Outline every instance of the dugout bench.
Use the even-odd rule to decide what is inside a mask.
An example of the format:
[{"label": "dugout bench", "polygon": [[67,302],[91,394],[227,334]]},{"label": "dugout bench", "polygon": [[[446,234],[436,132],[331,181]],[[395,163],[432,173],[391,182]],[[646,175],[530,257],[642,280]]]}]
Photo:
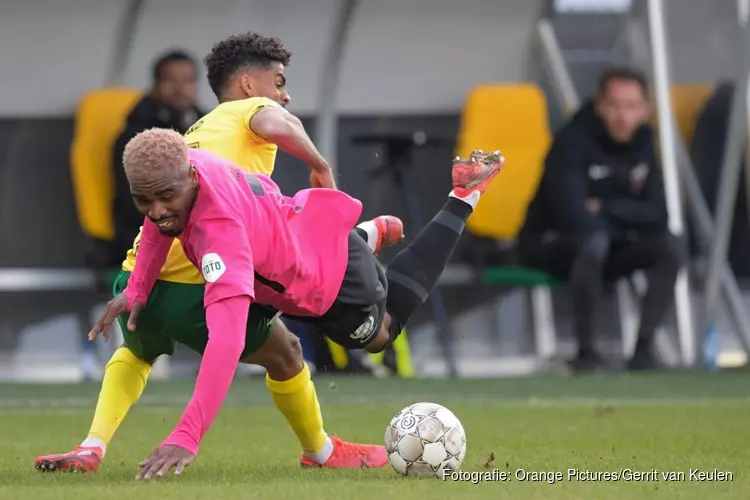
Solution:
[{"label": "dugout bench", "polygon": [[[476,235],[498,240],[513,241],[522,227],[528,205],[535,193],[544,168],[544,160],[552,139],[549,128],[546,99],[542,91],[535,85],[495,84],[478,86],[468,96],[462,112],[457,151],[457,155],[466,156],[473,149],[493,150],[499,148],[506,157],[506,167],[498,176],[498,180],[488,190],[467,224],[469,230]],[[471,284],[480,284],[505,288],[523,288],[527,294],[537,355],[543,360],[548,360],[558,354],[552,300],[552,289],[566,285],[543,272],[522,267],[489,267],[479,271],[453,266],[444,273],[443,286],[465,286]],[[680,135],[686,144],[690,144],[698,114],[712,91],[712,86],[700,83],[672,86],[670,94]],[[634,346],[639,313],[634,300],[643,294],[645,282],[639,272],[629,279],[622,279],[615,284],[617,304],[625,354],[629,356]],[[497,317],[492,313],[488,319],[492,329],[498,333]],[[653,125],[658,128],[658,121],[654,115]],[[665,335],[657,335],[657,342],[664,339]]]},{"label": "dugout bench", "polygon": [[[544,168],[544,159],[551,143],[546,98],[540,88],[531,84],[493,84],[478,86],[469,93],[462,112],[456,154],[465,157],[474,149],[489,151],[500,149],[506,158],[506,166],[485,194],[467,223],[467,229],[476,235],[496,240],[514,241],[524,223],[527,207],[535,194]],[[450,287],[472,286],[478,284],[506,289],[522,288],[526,292],[537,356],[542,362],[556,358],[558,351],[552,296],[552,289],[566,285],[539,270],[515,266],[492,266],[478,271],[469,266],[450,265],[439,281],[439,286]],[[620,322],[626,355],[634,344],[638,313],[633,301],[635,285],[632,280],[622,280],[616,284]],[[406,142],[412,148],[430,145],[430,139],[415,134],[410,140],[389,136],[360,138],[359,142],[380,142],[385,148],[385,157],[394,163],[404,163]],[[452,345],[454,340],[444,314],[438,314],[443,307],[433,305],[433,312],[438,328],[439,339],[451,374],[456,374]],[[682,132],[689,134],[692,129],[689,125],[695,114],[695,90],[674,89],[673,99],[690,105],[677,106]],[[408,181],[408,164],[396,169],[391,165],[396,183],[403,191],[409,209],[408,191],[414,187]],[[500,330],[496,310],[491,306],[487,308],[489,329],[497,336]],[[420,222],[408,221],[412,227],[422,227]]]}]

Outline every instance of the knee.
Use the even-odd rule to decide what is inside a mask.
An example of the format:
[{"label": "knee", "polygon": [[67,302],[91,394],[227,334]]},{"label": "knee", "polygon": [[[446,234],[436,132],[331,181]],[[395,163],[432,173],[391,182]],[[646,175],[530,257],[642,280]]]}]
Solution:
[{"label": "knee", "polygon": [[288,380],[299,374],[303,367],[304,363],[302,347],[298,337],[287,330],[284,342],[280,344],[282,348],[273,350],[275,351],[265,359],[263,364],[271,378],[275,380]]},{"label": "knee", "polygon": [[604,262],[609,252],[610,244],[610,236],[604,232],[596,232],[581,239],[578,244],[578,258],[586,261],[587,262]]},{"label": "knee", "polygon": [[287,349],[281,351],[277,361],[277,371],[283,371],[285,375],[292,377],[298,374],[302,368],[304,363],[303,354],[301,343],[298,337],[289,331],[287,334]]},{"label": "knee", "polygon": [[384,316],[383,320],[381,323],[376,336],[366,345],[365,349],[370,353],[378,353],[384,351],[387,347],[391,346],[396,339],[403,331],[403,324],[393,314],[388,311]]},{"label": "knee", "polygon": [[588,288],[601,280],[601,275],[605,261],[609,252],[610,244],[610,237],[605,233],[594,233],[578,240],[577,245],[576,252],[571,270],[570,281],[577,287],[584,287]]},{"label": "knee", "polygon": [[385,320],[380,326],[374,338],[370,342],[365,345],[365,350],[369,353],[378,353],[384,351],[389,344],[390,340],[389,327]]},{"label": "knee", "polygon": [[303,357],[303,352],[300,340],[294,333],[288,332],[287,338],[289,347],[286,358],[284,362],[287,364],[294,363],[301,364]]}]

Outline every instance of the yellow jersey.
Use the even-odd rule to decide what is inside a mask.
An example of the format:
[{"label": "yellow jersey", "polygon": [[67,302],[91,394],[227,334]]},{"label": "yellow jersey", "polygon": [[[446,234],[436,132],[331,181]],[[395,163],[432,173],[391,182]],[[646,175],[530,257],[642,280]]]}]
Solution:
[{"label": "yellow jersey", "polygon": [[[255,133],[250,126],[250,121],[255,114],[262,109],[281,106],[270,98],[253,97],[247,99],[222,103],[190,127],[184,136],[191,148],[207,150],[232,162],[242,169],[252,173],[272,174],[278,149],[276,145],[267,141]],[[178,239],[175,239],[158,279],[165,281],[190,284],[201,284],[205,283],[200,272],[186,257]],[[132,248],[128,252],[122,266],[123,271],[132,271],[135,265],[137,251],[141,236],[139,231]]]}]

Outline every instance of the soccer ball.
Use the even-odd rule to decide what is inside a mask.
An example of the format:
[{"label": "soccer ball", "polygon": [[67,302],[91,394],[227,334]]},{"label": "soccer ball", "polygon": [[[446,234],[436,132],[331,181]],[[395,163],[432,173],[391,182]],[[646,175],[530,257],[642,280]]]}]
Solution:
[{"label": "soccer ball", "polygon": [[442,479],[454,471],[458,471],[466,455],[466,436],[461,422],[450,410],[438,404],[426,402],[420,402],[404,408],[392,419],[387,428],[385,436],[385,446],[391,466],[402,475],[416,477],[437,477]]}]

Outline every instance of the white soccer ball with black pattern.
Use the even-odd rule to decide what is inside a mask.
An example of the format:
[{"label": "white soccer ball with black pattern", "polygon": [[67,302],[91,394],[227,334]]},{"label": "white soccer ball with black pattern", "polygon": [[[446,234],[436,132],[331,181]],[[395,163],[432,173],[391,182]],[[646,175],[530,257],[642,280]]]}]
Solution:
[{"label": "white soccer ball with black pattern", "polygon": [[443,479],[453,471],[459,471],[466,453],[466,437],[464,429],[458,418],[448,409],[435,403],[421,402],[409,406],[400,411],[389,423],[385,436],[385,446],[391,466],[402,475],[416,477],[436,477]]}]

